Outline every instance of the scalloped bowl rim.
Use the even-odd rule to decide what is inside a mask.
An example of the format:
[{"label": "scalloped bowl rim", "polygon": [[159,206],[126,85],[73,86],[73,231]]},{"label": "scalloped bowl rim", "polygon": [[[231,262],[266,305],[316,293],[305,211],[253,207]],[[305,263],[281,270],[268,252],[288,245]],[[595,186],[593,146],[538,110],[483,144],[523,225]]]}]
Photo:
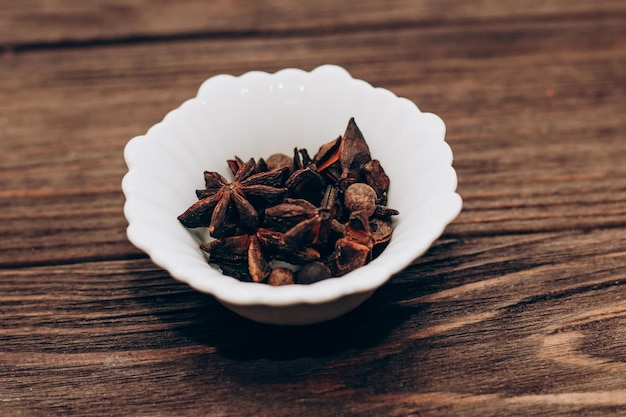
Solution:
[{"label": "scalloped bowl rim", "polygon": [[[251,71],[238,76],[223,74],[213,76],[202,83],[196,95],[168,113],[163,120],[149,129],[146,134],[137,136],[130,140],[123,151],[128,170],[122,182],[122,188],[126,198],[124,213],[128,221],[127,236],[130,242],[149,255],[153,262],[166,270],[176,279],[198,290],[212,295],[222,302],[236,306],[266,305],[271,306],[291,306],[301,304],[317,304],[328,303],[352,294],[373,292],[391,278],[393,274],[398,273],[429,249],[433,242],[440,237],[447,225],[459,215],[462,205],[461,197],[456,193],[456,175],[452,166],[452,154],[444,140],[445,126],[439,117],[431,113],[422,113],[414,103],[383,88],[373,86],[365,81],[353,78],[345,69],[334,65],[323,65],[309,72],[291,67],[272,73]],[[450,154],[448,164],[437,168],[451,172],[454,184],[447,189],[430,197],[428,202],[439,208],[433,220],[428,226],[428,232],[415,239],[414,249],[394,252],[396,242],[393,236],[389,245],[382,254],[367,265],[340,277],[332,278],[309,285],[295,285],[275,287],[267,285],[242,281],[223,275],[208,264],[198,248],[195,255],[188,253],[171,253],[168,246],[163,246],[151,239],[150,228],[154,226],[142,218],[137,212],[137,207],[142,205],[141,197],[135,191],[136,183],[135,176],[141,174],[140,157],[141,151],[149,147],[153,129],[167,123],[171,115],[185,111],[185,106],[196,101],[204,103],[212,87],[223,82],[240,82],[261,77],[269,77],[275,80],[293,77],[313,77],[321,74],[334,82],[353,83],[357,88],[370,89],[372,93],[390,96],[411,106],[414,116],[420,117],[422,123],[430,123],[437,132],[442,146],[446,147]],[[389,257],[393,262],[386,262]]]}]

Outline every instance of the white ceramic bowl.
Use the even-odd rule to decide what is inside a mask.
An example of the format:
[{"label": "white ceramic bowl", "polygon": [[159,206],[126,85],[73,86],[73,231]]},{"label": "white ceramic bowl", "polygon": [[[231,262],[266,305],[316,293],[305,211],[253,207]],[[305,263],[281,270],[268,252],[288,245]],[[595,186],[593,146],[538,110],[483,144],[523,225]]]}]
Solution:
[{"label": "white ceramic bowl", "polygon": [[[127,234],[130,241],[149,255],[154,263],[165,269],[175,278],[200,291],[211,294],[226,307],[243,316],[259,322],[279,324],[310,324],[335,318],[357,307],[390,278],[426,251],[461,210],[461,198],[456,194],[457,178],[452,165],[452,152],[444,140],[445,125],[437,115],[421,112],[411,101],[352,77],[343,68],[325,64],[309,72],[296,69],[285,69],[273,74],[254,71],[239,76],[217,75],[205,81],[196,96],[172,111],[144,135],[133,138],[126,146],[124,154],[129,170],[121,183],[126,199],[124,212],[129,224]],[[291,153],[294,147],[306,148],[313,153],[323,144],[343,133],[350,117],[354,117],[370,148],[372,157],[380,160],[391,181],[387,206],[401,211],[395,218],[393,237],[382,254],[367,265],[339,278],[333,278],[310,285],[273,286],[245,282],[223,275],[207,263],[207,258],[197,245],[210,237],[184,228],[176,218],[196,200],[195,190],[204,187],[204,170],[228,173],[226,161],[236,155],[244,159],[266,157],[275,152]]]}]

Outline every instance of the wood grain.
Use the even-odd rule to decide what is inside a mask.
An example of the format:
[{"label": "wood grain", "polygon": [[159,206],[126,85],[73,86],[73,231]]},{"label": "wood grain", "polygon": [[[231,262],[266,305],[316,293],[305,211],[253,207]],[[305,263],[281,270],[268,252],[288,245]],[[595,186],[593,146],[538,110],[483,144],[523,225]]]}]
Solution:
[{"label": "wood grain", "polygon": [[[2,219],[0,247],[6,255],[0,261],[14,266],[26,263],[67,262],[72,259],[111,259],[133,251],[123,235],[122,198],[119,185],[126,168],[121,157],[125,143],[132,137],[143,133],[164,114],[192,96],[205,78],[221,72],[234,73],[257,67],[271,71],[291,65],[309,69],[325,61],[343,64],[356,75],[413,100],[424,110],[438,113],[448,124],[448,140],[453,148],[465,209],[451,232],[473,233],[546,231],[567,228],[620,227],[626,219],[623,190],[626,148],[620,145],[625,126],[621,116],[626,109],[622,89],[609,87],[623,85],[626,54],[618,41],[626,38],[626,30],[620,18],[602,19],[602,36],[594,36],[598,23],[565,22],[536,24],[531,34],[516,26],[480,25],[470,33],[458,28],[408,29],[296,38],[196,41],[25,53],[5,56],[6,65],[0,68],[2,90],[7,92],[1,110],[3,168],[0,172]],[[505,54],[480,59],[486,50],[501,48],[502,39],[516,37],[516,44]],[[348,41],[355,55],[346,57],[342,49]],[[430,52],[437,55],[438,60],[421,61]],[[568,51],[574,41],[579,46],[575,54]],[[262,46],[266,53],[261,57],[253,52]],[[288,58],[280,57],[285,50],[295,52]],[[535,70],[530,76],[521,61]],[[45,235],[39,232],[46,227],[53,231]],[[17,86],[11,75],[20,74]],[[459,55],[458,44],[467,45]],[[429,45],[418,50],[410,45]]]},{"label": "wood grain", "polygon": [[591,2],[584,0],[527,0],[523,2],[511,2],[504,6],[491,1],[459,3],[453,0],[395,0],[384,2],[365,0],[358,3],[325,0],[304,3],[292,0],[246,0],[209,2],[198,0],[182,0],[174,3],[162,0],[93,0],[89,2],[79,2],[68,0],[4,0],[0,8],[0,43],[11,49],[30,49],[58,45],[62,47],[94,43],[162,41],[173,38],[198,38],[220,36],[255,36],[261,34],[275,34],[286,36],[296,33],[318,34],[322,32],[373,30],[392,27],[438,25],[442,23],[462,25],[475,20],[509,21],[513,19],[531,20],[576,18],[587,16],[607,16],[624,15],[626,8],[620,0],[604,0],[600,2]]},{"label": "wood grain", "polygon": [[[514,3],[433,1],[355,2],[231,1],[207,2],[119,1],[8,0],[0,5],[0,176],[0,416],[69,415],[216,415],[511,416],[626,415],[626,336],[626,147],[622,141],[626,132],[626,5],[620,1],[526,0]],[[121,180],[125,172],[123,146],[196,92],[201,82],[211,75],[293,67],[311,69],[325,62],[345,66],[353,75],[408,98],[444,119],[464,202],[464,210],[426,254],[396,276],[353,313],[324,324],[291,328],[262,325],[237,317],[213,299],[175,281],[126,240]]]},{"label": "wood grain", "polygon": [[532,413],[606,412],[625,406],[623,323],[626,319],[624,260],[626,237],[616,229],[591,232],[548,233],[440,240],[427,255],[391,281],[356,311],[332,322],[303,328],[283,328],[256,324],[237,317],[206,296],[178,283],[146,261],[109,261],[0,271],[3,346],[0,357],[6,384],[0,389],[4,406],[22,406],[29,411],[51,410],[57,413],[100,415],[110,409],[111,403],[124,404],[124,412],[159,415],[160,410],[205,410],[220,415],[244,415],[256,406],[267,404],[274,415],[287,415],[293,412],[331,413],[334,408],[347,415],[395,415],[455,413],[493,415]]}]

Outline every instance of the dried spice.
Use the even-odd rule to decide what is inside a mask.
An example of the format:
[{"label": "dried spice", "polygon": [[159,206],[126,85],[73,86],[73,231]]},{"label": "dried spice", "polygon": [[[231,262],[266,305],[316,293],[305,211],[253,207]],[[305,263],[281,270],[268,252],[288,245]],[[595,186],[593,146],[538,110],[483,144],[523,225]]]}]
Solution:
[{"label": "dried spice", "polygon": [[371,217],[374,213],[376,209],[376,205],[377,195],[374,189],[370,186],[364,183],[352,183],[346,190],[344,196],[344,204],[347,210],[351,212],[358,211],[362,211],[367,218]]},{"label": "dried spice", "polygon": [[287,180],[285,185],[287,189],[287,197],[294,198],[300,198],[308,201],[316,205],[320,202],[324,192],[325,186],[324,178],[319,173],[305,149],[296,149],[294,151],[294,171]]},{"label": "dried spice", "polygon": [[206,227],[214,240],[201,244],[200,248],[208,254],[209,262],[219,266],[224,273],[242,280],[273,285],[310,284],[335,276],[341,276],[368,263],[384,249],[392,234],[392,217],[399,212],[386,206],[390,181],[378,160],[372,158],[369,147],[355,121],[351,118],[344,134],[320,147],[312,159],[306,149],[294,148],[293,157],[282,154],[272,154],[266,159],[250,159],[245,162],[237,156],[226,162],[233,176],[231,183],[218,172],[205,171],[205,188],[196,191],[197,201],[177,218],[188,228]]},{"label": "dried spice", "polygon": [[329,267],[321,262],[316,261],[306,264],[297,272],[296,281],[299,284],[311,284],[331,277],[332,273]]},{"label": "dried spice", "polygon": [[178,217],[179,221],[187,227],[195,227],[208,226],[210,235],[217,238],[235,234],[239,231],[253,231],[257,228],[259,217],[258,210],[282,201],[287,191],[283,186],[286,168],[263,172],[256,172],[257,165],[253,158],[247,162],[240,165],[236,160],[231,168],[237,167],[234,180],[230,183],[217,172],[205,172],[205,189],[196,191],[199,200]]},{"label": "dried spice", "polygon": [[295,283],[293,272],[289,269],[284,267],[275,267],[271,272],[268,278],[268,284],[274,286],[290,285]]},{"label": "dried spice", "polygon": [[318,208],[308,201],[303,199],[292,199],[286,198],[283,203],[267,209],[265,213],[265,221],[266,227],[283,232],[283,241],[291,247],[299,249],[311,247],[325,253],[332,243],[332,222],[336,217],[338,212],[336,188],[329,185]]}]

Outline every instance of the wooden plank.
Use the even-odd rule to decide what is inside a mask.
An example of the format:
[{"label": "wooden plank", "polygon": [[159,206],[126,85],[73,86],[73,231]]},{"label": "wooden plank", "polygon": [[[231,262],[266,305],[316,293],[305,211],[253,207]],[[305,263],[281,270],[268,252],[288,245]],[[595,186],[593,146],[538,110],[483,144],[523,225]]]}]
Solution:
[{"label": "wooden plank", "polygon": [[625,287],[626,237],[619,229],[444,239],[439,241],[421,260],[394,278],[354,312],[332,322],[297,329],[259,325],[233,315],[210,298],[179,284],[146,260],[100,262],[61,266],[0,270],[0,320],[3,324],[0,334],[0,411],[6,414],[154,415],[195,414],[249,415],[263,403],[263,414],[282,415],[420,415],[489,415],[609,413],[625,406],[623,326],[626,321]]},{"label": "wooden plank", "polygon": [[66,0],[4,0],[0,6],[0,44],[10,48],[41,47],[47,44],[97,42],[160,39],[168,37],[198,37],[220,35],[246,35],[262,33],[275,33],[351,31],[365,28],[434,25],[444,22],[448,24],[465,24],[469,21],[482,20],[520,19],[528,21],[539,19],[574,19],[587,15],[608,16],[624,15],[626,7],[621,0],[607,0],[591,2],[583,0],[533,0],[503,4],[498,2],[472,2],[462,3],[452,0],[429,0],[425,1],[401,0],[386,2],[367,0],[359,2],[357,7],[348,2],[321,1],[304,3],[292,0],[249,0],[210,2],[199,0],[185,0],[174,2],[159,0],[96,0],[85,2]]},{"label": "wooden plank", "polygon": [[[625,114],[626,4],[620,0],[529,0],[514,3],[441,0],[378,2],[294,2],[286,0],[186,1],[98,0],[8,0],[0,3],[0,332],[0,415],[220,415],[507,416],[620,415],[626,410],[625,349],[626,175]],[[355,311],[335,321],[296,329],[259,325],[233,315],[214,300],[172,279],[125,240],[120,182],[125,170],[121,152],[129,137],[140,134],[191,95],[206,77],[222,72],[238,74],[253,69],[273,71],[290,65],[309,69],[326,62],[341,64],[357,76],[412,100],[445,119],[465,204],[461,215],[425,255],[395,277]]]},{"label": "wooden plank", "polygon": [[[452,235],[531,232],[625,226],[624,187],[626,150],[622,144],[625,122],[624,80],[626,27],[620,17],[591,16],[584,20],[477,24],[469,31],[459,27],[410,28],[301,37],[175,41],[146,45],[118,45],[84,49],[35,51],[0,55],[0,265],[15,266],[30,263],[68,262],[79,259],[109,259],[140,255],[125,239],[120,182],[125,170],[122,154],[127,139],[143,133],[169,110],[193,95],[204,78],[222,72],[238,74],[250,69],[275,70],[289,65],[310,69],[325,61],[343,65],[355,75],[413,100],[425,111],[433,111],[445,119],[459,177],[459,191],[465,199],[465,210],[448,231]],[[347,44],[354,53],[345,53]]]}]

